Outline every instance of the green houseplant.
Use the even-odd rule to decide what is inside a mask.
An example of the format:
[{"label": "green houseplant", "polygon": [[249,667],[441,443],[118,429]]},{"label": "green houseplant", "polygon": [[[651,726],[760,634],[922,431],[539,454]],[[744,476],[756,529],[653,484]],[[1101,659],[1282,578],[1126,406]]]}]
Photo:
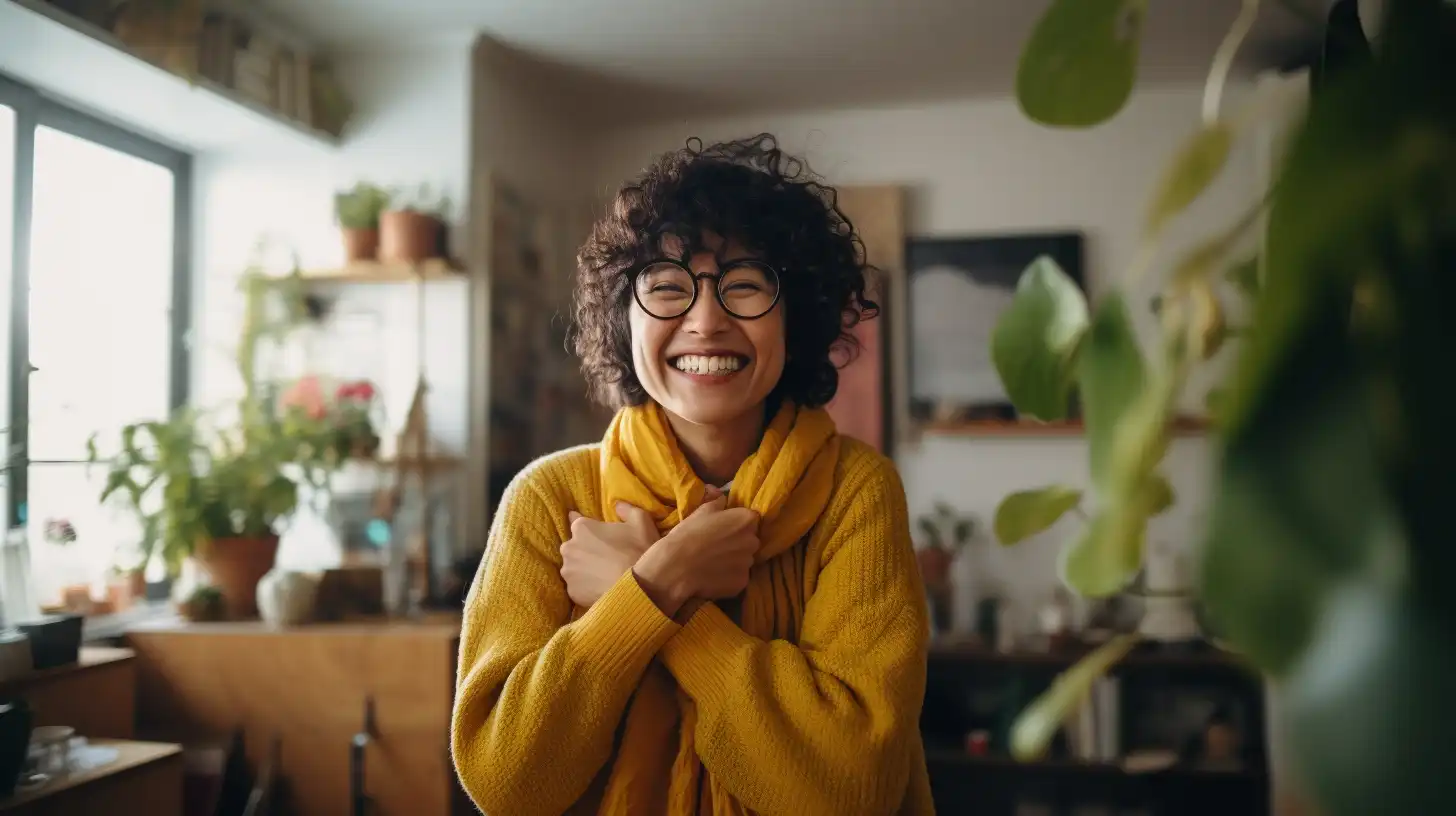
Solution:
[{"label": "green houseplant", "polygon": [[140,557],[143,565],[158,556],[174,576],[187,558],[197,558],[224,595],[230,616],[248,617],[256,613],[253,591],[259,578],[272,567],[278,546],[278,525],[298,508],[300,483],[322,488],[338,461],[331,427],[296,422],[273,407],[269,387],[256,376],[258,349],[265,340],[285,334],[300,319],[301,297],[297,274],[276,280],[255,267],[243,275],[245,317],[236,357],[244,392],[238,400],[211,412],[185,406],[166,419],[135,423],[121,428],[117,449],[103,457],[93,436],[88,449],[89,461],[106,465],[106,479],[100,499],[118,501],[136,513],[143,530]]},{"label": "green houseplant", "polygon": [[336,219],[341,228],[347,263],[372,260],[377,257],[380,239],[380,216],[390,205],[390,193],[375,185],[363,181],[356,183],[351,189],[335,193],[334,203]]},{"label": "green houseplant", "polygon": [[[1287,740],[1300,781],[1324,814],[1456,813],[1456,790],[1447,781],[1450,722],[1456,722],[1456,595],[1444,585],[1456,566],[1456,519],[1447,506],[1456,487],[1456,425],[1449,418],[1453,390],[1444,364],[1456,338],[1448,310],[1456,301],[1456,103],[1447,86],[1456,72],[1456,6],[1446,0],[1389,0],[1382,4],[1335,2],[1327,15],[1291,0],[1281,3],[1320,26],[1323,55],[1272,187],[1248,212],[1164,267],[1158,251],[1165,229],[1220,174],[1233,146],[1263,114],[1258,98],[1241,110],[1227,111],[1222,92],[1233,58],[1259,11],[1259,0],[1242,0],[1240,14],[1214,59],[1200,123],[1166,170],[1146,212],[1143,245],[1131,281],[1162,267],[1158,341],[1145,350],[1132,332],[1124,282],[1090,305],[1056,266],[1043,258],[1027,270],[993,337],[993,357],[1009,394],[1022,412],[1046,421],[1061,417],[1073,388],[1083,400],[1090,454],[1091,492],[1061,486],[1020,491],[1004,500],[994,526],[1005,544],[1045,529],[1073,507],[1090,504],[1086,528],[1063,550],[1062,579],[1085,597],[1106,597],[1127,585],[1143,566],[1146,521],[1174,500],[1156,471],[1169,443],[1175,403],[1192,371],[1229,339],[1226,298],[1247,297],[1249,315],[1215,405],[1217,459],[1207,529],[1201,531],[1199,594],[1220,637],[1278,686]],[[1055,0],[1027,43],[1018,72],[1017,97],[1030,118],[1052,127],[1093,127],[1119,112],[1134,87],[1143,17],[1152,0]],[[1020,717],[1012,748],[1022,758],[1038,756],[1096,678],[1136,644],[1132,637],[1113,640],[1066,673]],[[1256,257],[1240,252],[1252,241],[1262,246]]]}]

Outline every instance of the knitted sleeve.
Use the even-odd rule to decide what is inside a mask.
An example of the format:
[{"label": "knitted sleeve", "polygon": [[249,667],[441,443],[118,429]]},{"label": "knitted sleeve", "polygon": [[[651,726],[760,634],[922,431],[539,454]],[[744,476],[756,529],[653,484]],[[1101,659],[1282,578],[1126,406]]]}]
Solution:
[{"label": "knitted sleeve", "polygon": [[746,807],[756,812],[798,815],[897,813],[906,799],[919,749],[918,719],[924,694],[928,638],[925,601],[911,542],[904,491],[893,464],[869,451],[848,465],[841,489],[819,525],[828,531],[818,583],[807,602],[799,642],[765,641],[746,634],[715,604],[705,604],[665,646],[659,656],[699,708],[696,743],[704,765]]},{"label": "knitted sleeve", "polygon": [[610,756],[614,734],[629,698],[654,654],[680,628],[657,609],[629,572],[580,618],[568,624],[572,606],[561,574],[560,544],[570,533],[565,524],[570,500],[568,492],[553,489],[539,468],[521,475],[506,493],[489,538],[486,555],[465,604],[452,726],[452,755],[463,786],[483,813],[519,816],[562,813],[584,793]]}]

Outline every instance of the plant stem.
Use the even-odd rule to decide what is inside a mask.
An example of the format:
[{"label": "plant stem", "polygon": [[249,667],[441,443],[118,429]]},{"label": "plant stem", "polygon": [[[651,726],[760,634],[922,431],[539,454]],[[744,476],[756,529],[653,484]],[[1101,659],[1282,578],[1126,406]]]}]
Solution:
[{"label": "plant stem", "polygon": [[1239,14],[1216,52],[1205,89],[1203,105],[1203,122],[1210,125],[1217,121],[1221,109],[1222,97],[1233,62],[1241,46],[1247,37],[1257,18],[1259,7],[1259,0],[1244,0]]}]

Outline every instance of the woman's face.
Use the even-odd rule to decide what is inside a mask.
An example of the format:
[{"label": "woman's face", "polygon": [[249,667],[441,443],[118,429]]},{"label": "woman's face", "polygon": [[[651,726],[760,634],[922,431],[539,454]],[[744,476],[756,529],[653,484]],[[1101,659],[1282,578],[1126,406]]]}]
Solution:
[{"label": "woman's face", "polygon": [[[686,314],[666,321],[647,314],[634,298],[629,310],[633,357],[636,375],[648,395],[670,413],[692,424],[724,426],[759,410],[782,376],[785,359],[785,329],[781,302],[760,318],[745,321],[728,314],[715,296],[711,279],[697,280],[697,299]],[[719,275],[719,259],[734,260],[754,257],[734,242],[705,234],[704,249],[689,259],[687,265],[695,275]],[[664,258],[681,258],[681,242],[671,235],[662,244]],[[732,293],[724,291],[731,303]]]}]

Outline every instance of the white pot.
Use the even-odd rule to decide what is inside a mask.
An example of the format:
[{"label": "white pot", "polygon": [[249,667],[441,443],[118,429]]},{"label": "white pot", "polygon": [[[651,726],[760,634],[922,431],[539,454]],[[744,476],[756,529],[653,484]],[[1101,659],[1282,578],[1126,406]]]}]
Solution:
[{"label": "white pot", "polygon": [[270,626],[295,626],[309,621],[313,614],[319,579],[311,573],[275,568],[264,576],[258,583],[256,591],[256,601],[262,620]]}]

